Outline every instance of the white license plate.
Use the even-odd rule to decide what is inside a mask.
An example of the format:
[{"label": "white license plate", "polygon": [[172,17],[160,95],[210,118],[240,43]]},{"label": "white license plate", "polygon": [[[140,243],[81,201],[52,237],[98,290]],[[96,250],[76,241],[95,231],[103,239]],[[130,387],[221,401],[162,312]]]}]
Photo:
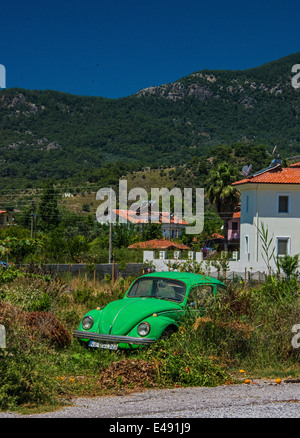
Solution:
[{"label": "white license plate", "polygon": [[90,347],[106,349],[115,350],[119,349],[118,348],[118,344],[104,344],[93,341],[90,341],[89,344]]}]

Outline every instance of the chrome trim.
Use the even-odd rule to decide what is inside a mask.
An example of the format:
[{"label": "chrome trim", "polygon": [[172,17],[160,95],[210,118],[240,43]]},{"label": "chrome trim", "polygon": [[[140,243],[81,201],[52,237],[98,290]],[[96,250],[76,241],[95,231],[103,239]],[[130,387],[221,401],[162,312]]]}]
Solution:
[{"label": "chrome trim", "polygon": [[74,332],[73,330],[73,336],[77,338],[86,339],[97,341],[101,341],[113,343],[123,343],[143,345],[148,345],[156,341],[156,339],[152,338],[143,338],[127,336],[112,335],[95,333],[93,332],[75,330]]}]

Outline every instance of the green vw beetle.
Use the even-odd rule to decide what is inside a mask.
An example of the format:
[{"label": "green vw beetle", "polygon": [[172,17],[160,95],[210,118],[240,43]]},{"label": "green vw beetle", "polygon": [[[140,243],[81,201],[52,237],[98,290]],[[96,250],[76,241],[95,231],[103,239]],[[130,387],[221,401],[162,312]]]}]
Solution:
[{"label": "green vw beetle", "polygon": [[73,336],[93,347],[115,350],[119,348],[135,348],[142,345],[148,345],[177,330],[181,319],[187,314],[201,314],[205,303],[214,299],[218,292],[224,291],[226,285],[214,278],[197,274],[183,272],[156,272],[141,276],[131,284],[123,299],[113,301],[104,307],[91,310],[82,319],[78,330],[73,332]]}]

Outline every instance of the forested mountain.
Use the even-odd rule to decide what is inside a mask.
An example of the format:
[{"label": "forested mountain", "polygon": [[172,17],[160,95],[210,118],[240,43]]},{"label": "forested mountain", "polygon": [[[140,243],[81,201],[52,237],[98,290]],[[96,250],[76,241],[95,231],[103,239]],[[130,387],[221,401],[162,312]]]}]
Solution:
[{"label": "forested mountain", "polygon": [[146,167],[178,167],[192,160],[198,160],[202,157],[208,158],[220,145],[235,146],[247,162],[252,150],[272,150],[275,144],[283,156],[300,155],[300,90],[292,87],[292,66],[300,63],[300,52],[262,66],[242,71],[206,70],[193,73],[170,84],[147,88],[129,97],[117,99],[77,96],[61,92],[46,90],[0,89],[0,112],[1,188],[40,186],[42,180],[50,178],[54,180],[68,180],[70,184],[107,182],[113,184],[121,175]]}]

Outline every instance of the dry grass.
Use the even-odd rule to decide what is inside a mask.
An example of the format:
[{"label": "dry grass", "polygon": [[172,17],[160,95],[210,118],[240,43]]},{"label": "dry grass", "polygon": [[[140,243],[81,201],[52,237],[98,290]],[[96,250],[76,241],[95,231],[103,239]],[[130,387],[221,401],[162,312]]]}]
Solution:
[{"label": "dry grass", "polygon": [[226,322],[219,321],[215,321],[211,318],[207,317],[201,317],[197,318],[193,326],[193,330],[197,331],[200,326],[203,325],[210,323],[214,324],[219,327],[231,329],[232,331],[239,332],[245,337],[249,338],[251,336],[251,332],[255,329],[250,324],[242,323],[236,321]]}]

